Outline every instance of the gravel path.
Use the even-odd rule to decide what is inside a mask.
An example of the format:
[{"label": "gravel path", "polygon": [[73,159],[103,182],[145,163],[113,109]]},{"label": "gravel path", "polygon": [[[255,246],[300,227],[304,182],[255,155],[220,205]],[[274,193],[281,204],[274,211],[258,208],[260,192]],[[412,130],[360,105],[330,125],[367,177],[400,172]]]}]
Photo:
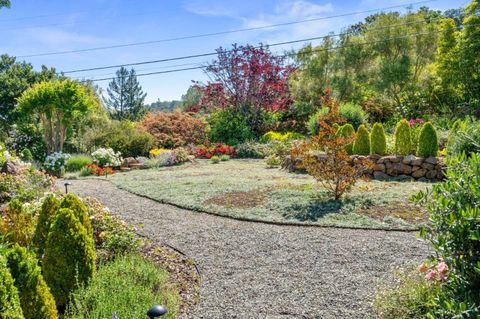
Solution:
[{"label": "gravel path", "polygon": [[414,233],[271,225],[251,222],[244,222],[186,210],[163,204],[118,189],[107,181],[95,180],[73,180],[70,190],[82,196],[92,196],[102,201],[116,214],[131,224],[145,224],[141,232],[155,241],[173,246],[196,261],[201,275],[201,300],[195,311],[195,318],[366,318],[372,314],[370,304],[378,281],[388,275],[393,268],[409,261],[419,262],[428,252],[428,246],[416,238]]}]

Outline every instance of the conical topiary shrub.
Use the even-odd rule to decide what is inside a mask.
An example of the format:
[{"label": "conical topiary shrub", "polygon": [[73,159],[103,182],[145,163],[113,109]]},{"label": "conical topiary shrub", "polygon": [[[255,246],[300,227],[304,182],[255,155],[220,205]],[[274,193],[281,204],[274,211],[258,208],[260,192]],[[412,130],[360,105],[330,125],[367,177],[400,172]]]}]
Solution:
[{"label": "conical topiary shrub", "polygon": [[49,288],[45,282],[36,258],[33,253],[28,253],[25,248],[16,245],[7,252],[7,264],[9,268],[20,297],[20,302],[25,319],[57,319],[58,317],[55,301],[51,293]]},{"label": "conical topiary shrub", "polygon": [[360,155],[369,155],[370,153],[370,137],[367,128],[363,124],[359,126],[353,146],[353,154]]},{"label": "conical topiary shrub", "polygon": [[438,150],[438,140],[436,131],[434,127],[431,122],[426,122],[421,129],[418,141],[417,151],[417,155],[421,157],[437,156]]},{"label": "conical topiary shrub", "polygon": [[15,287],[14,282],[8,267],[4,256],[0,254],[0,318],[5,319],[24,319],[23,312],[20,304],[20,300],[17,288]]},{"label": "conical topiary shrub", "polygon": [[37,254],[39,258],[43,255],[48,233],[50,229],[53,220],[56,214],[60,207],[60,202],[54,194],[48,194],[43,201],[40,210],[38,217],[37,225],[35,231],[33,239],[34,244],[37,249]]},{"label": "conical topiary shrub", "polygon": [[370,143],[371,149],[370,153],[372,154],[381,155],[385,155],[387,147],[386,142],[386,138],[383,126],[381,123],[375,123],[373,126],[370,136]]},{"label": "conical topiary shrub", "polygon": [[58,306],[62,307],[66,305],[69,300],[70,293],[80,285],[86,285],[95,272],[95,246],[92,234],[87,231],[71,209],[60,209],[53,223],[50,231],[48,235],[43,263],[44,278],[50,288],[53,295]]},{"label": "conical topiary shrub", "polygon": [[60,208],[66,208],[71,209],[82,224],[89,233],[89,234],[93,234],[93,229],[90,222],[88,215],[88,208],[79,197],[71,193],[65,194],[65,196],[60,205]]},{"label": "conical topiary shrub", "polygon": [[[341,126],[337,132],[338,135],[342,137],[349,138],[353,137],[355,135],[355,131],[353,126],[350,124],[348,123],[342,126]],[[350,155],[354,154],[353,153],[353,139],[352,142],[347,144],[345,148],[346,152]]]},{"label": "conical topiary shrub", "polygon": [[412,149],[411,129],[407,120],[403,119],[397,123],[395,131],[395,153],[398,155],[402,155],[404,156],[409,155]]}]

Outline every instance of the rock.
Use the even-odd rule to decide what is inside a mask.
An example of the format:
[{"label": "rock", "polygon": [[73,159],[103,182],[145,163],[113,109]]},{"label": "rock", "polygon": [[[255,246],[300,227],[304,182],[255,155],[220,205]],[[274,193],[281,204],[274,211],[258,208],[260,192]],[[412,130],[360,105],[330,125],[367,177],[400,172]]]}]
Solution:
[{"label": "rock", "polygon": [[405,156],[402,161],[402,163],[407,164],[411,164],[412,161],[416,159],[417,158],[413,155],[407,155],[409,156]]},{"label": "rock", "polygon": [[437,176],[438,172],[435,170],[431,170],[427,172],[425,176],[428,179],[435,179]]},{"label": "rock", "polygon": [[386,174],[382,172],[377,171],[376,170],[373,174],[374,179],[381,180],[386,180],[390,178],[389,175]]},{"label": "rock", "polygon": [[392,168],[393,165],[390,161],[386,161],[385,163],[385,167],[388,169]]},{"label": "rock", "polygon": [[425,159],[425,162],[431,164],[436,165],[438,163],[438,159],[435,157],[429,157]]},{"label": "rock", "polygon": [[381,159],[382,157],[381,155],[373,154],[371,155],[368,156],[368,157],[371,161],[375,163]]},{"label": "rock", "polygon": [[393,163],[398,163],[402,161],[403,159],[403,157],[401,156],[397,156],[391,155],[393,156],[387,156],[383,157],[384,161],[389,161]]},{"label": "rock", "polygon": [[425,162],[425,163],[422,164],[422,166],[423,168],[428,170],[429,171],[434,170],[435,167],[436,166],[430,163]]},{"label": "rock", "polygon": [[411,174],[412,170],[412,167],[409,165],[408,165],[401,163],[396,163],[393,165],[393,169],[397,172],[395,173],[402,175],[407,175]]},{"label": "rock", "polygon": [[422,169],[418,169],[411,173],[412,177],[416,178],[420,178],[424,176],[425,176],[425,175],[427,171],[426,169],[420,168]]},{"label": "rock", "polygon": [[412,172],[414,172],[420,169],[422,167],[418,166],[412,166]]},{"label": "rock", "polygon": [[396,177],[395,180],[400,181],[408,181],[412,180],[412,176],[406,175],[400,175]]},{"label": "rock", "polygon": [[384,164],[374,164],[372,167],[373,171],[379,171],[384,172],[386,167],[385,166]]},{"label": "rock", "polygon": [[440,180],[443,180],[445,176],[444,175],[444,171],[442,170],[437,170],[437,176],[436,178]]},{"label": "rock", "polygon": [[140,156],[136,158],[137,162],[141,164],[144,164],[148,159],[149,158],[145,157]]},{"label": "rock", "polygon": [[424,178],[426,177],[422,177],[420,178],[416,181],[423,182],[428,182],[428,179]]},{"label": "rock", "polygon": [[122,163],[122,166],[127,167],[128,167],[133,164],[137,164],[139,162],[133,157],[128,157],[124,159]]},{"label": "rock", "polygon": [[419,157],[414,157],[416,158],[412,160],[410,164],[413,166],[421,166],[424,161],[424,159]]},{"label": "rock", "polygon": [[145,168],[145,165],[142,163],[133,163],[135,164],[131,164],[130,167],[132,169],[141,169]]}]

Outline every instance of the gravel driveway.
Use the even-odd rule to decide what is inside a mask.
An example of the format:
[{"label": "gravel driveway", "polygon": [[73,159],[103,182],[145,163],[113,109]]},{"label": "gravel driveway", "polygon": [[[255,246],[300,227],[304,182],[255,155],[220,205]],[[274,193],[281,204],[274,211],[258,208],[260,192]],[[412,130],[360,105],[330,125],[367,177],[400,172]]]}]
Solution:
[{"label": "gravel driveway", "polygon": [[372,295],[379,280],[390,274],[393,268],[410,261],[418,262],[428,254],[428,245],[416,238],[414,233],[290,226],[280,226],[234,220],[202,213],[193,212],[162,204],[118,189],[107,181],[95,180],[73,180],[69,190],[82,196],[92,196],[102,201],[116,214],[131,224],[143,224],[142,233],[154,240],[173,246],[196,261],[201,275],[201,299],[194,313],[196,318],[366,318],[371,314]]}]

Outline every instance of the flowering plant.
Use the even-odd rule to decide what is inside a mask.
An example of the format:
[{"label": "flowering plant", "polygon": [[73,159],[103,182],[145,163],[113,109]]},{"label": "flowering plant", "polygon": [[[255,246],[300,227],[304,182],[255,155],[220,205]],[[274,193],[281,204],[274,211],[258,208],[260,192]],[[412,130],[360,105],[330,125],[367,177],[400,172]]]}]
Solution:
[{"label": "flowering plant", "polygon": [[64,174],[65,170],[65,165],[67,161],[70,157],[70,156],[71,155],[60,152],[56,152],[47,156],[42,166],[45,171],[52,175],[58,176],[62,176]]},{"label": "flowering plant", "polygon": [[115,173],[115,172],[112,168],[108,167],[103,168],[95,164],[89,164],[85,166],[86,168],[86,169],[90,170],[90,173],[99,176],[105,176],[110,175]]},{"label": "flowering plant", "polygon": [[408,122],[411,129],[412,146],[413,150],[416,150],[417,149],[419,134],[420,136],[420,131],[422,127],[425,122],[424,120],[420,118],[416,118],[416,119],[411,118]]},{"label": "flowering plant", "polygon": [[446,281],[448,273],[449,268],[446,262],[442,261],[438,262],[435,266],[430,266],[424,261],[423,263],[418,266],[418,271],[425,274],[425,278],[429,281],[434,282],[441,282]]},{"label": "flowering plant", "polygon": [[201,158],[205,158],[209,159],[213,156],[229,155],[231,157],[236,157],[237,155],[236,151],[236,147],[225,145],[218,143],[220,144],[210,145],[203,145],[196,148],[195,153],[196,157]]},{"label": "flowering plant", "polygon": [[94,163],[101,167],[118,167],[120,166],[122,162],[121,153],[119,152],[115,152],[113,149],[109,148],[100,148],[91,154],[91,155],[93,159]]},{"label": "flowering plant", "polygon": [[156,148],[151,150],[150,149],[149,154],[153,157],[157,157],[164,154],[171,154],[172,152],[172,150],[166,149],[162,149]]}]

